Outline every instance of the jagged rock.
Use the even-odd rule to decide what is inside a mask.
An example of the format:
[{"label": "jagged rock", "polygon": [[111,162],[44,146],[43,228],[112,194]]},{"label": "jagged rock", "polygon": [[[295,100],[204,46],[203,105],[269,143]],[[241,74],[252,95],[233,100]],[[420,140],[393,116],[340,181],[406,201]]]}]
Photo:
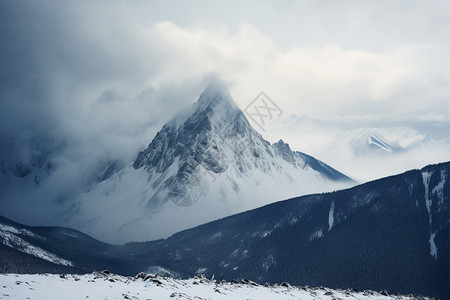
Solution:
[{"label": "jagged rock", "polygon": [[159,280],[154,278],[151,280],[154,284],[155,283],[158,285],[162,285],[163,283]]},{"label": "jagged rock", "polygon": [[139,273],[134,277],[137,279],[142,279],[146,278],[147,274],[148,273],[141,272]]}]

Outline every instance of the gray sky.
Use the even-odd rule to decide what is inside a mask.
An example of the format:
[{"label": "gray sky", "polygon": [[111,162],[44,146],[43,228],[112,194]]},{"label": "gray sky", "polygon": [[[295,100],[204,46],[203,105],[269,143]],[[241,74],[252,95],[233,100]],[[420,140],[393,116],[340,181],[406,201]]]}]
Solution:
[{"label": "gray sky", "polygon": [[287,110],[296,114],[305,113],[324,118],[335,116],[359,118],[370,116],[373,121],[410,121],[450,122],[450,60],[449,56],[450,6],[449,1],[283,1],[236,1],[112,1],[71,1],[63,3],[59,1],[2,1],[2,91],[11,88],[23,95],[14,95],[26,101],[32,101],[27,93],[48,102],[55,97],[58,109],[80,110],[80,101],[88,105],[98,100],[104,91],[112,91],[128,99],[151,87],[159,97],[161,87],[173,86],[169,90],[176,88],[187,98],[166,100],[186,105],[201,91],[205,75],[216,74],[230,84],[231,93],[242,108],[261,90],[265,90]]},{"label": "gray sky", "polygon": [[35,140],[45,140],[46,147],[53,149],[50,158],[60,172],[49,187],[58,199],[67,194],[67,187],[83,181],[90,168],[100,160],[119,159],[128,163],[148,144],[161,125],[178,111],[195,101],[211,76],[219,77],[227,83],[236,102],[242,109],[263,89],[286,114],[310,114],[315,117],[359,124],[408,124],[432,132],[437,128],[450,128],[450,1],[163,1],[36,1],[0,0],[0,150],[3,165],[10,166],[15,159],[28,160],[37,149]]}]

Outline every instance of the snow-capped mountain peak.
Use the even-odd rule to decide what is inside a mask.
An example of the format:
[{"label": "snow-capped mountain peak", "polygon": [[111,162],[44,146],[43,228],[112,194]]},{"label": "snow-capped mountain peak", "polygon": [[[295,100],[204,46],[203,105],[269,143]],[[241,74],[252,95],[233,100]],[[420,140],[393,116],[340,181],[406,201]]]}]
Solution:
[{"label": "snow-capped mountain peak", "polygon": [[[183,229],[281,199],[308,193],[332,190],[354,184],[349,178],[310,156],[299,152],[293,152],[288,145],[282,141],[272,145],[267,141],[251,126],[242,110],[237,106],[226,88],[220,82],[208,86],[191,108],[180,113],[163,127],[144,151],[140,152],[134,163],[81,197],[79,205],[68,215],[72,226],[104,238],[106,232],[108,241],[140,240],[163,237]],[[121,211],[120,217],[101,213],[102,208],[110,208],[115,207]],[[171,218],[177,222],[168,222]]]},{"label": "snow-capped mountain peak", "polygon": [[215,82],[210,83],[201,94],[197,102],[197,103],[202,104],[208,104],[212,102],[213,100],[217,102],[227,102],[233,105],[237,109],[239,108],[238,107],[231,96],[228,89],[226,87],[223,83],[219,81],[215,81]]}]

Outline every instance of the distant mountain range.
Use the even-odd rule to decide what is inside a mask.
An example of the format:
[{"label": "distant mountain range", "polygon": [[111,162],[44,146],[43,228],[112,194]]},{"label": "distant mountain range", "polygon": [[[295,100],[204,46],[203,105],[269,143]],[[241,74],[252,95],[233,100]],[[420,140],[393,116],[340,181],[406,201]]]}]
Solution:
[{"label": "distant mountain range", "polygon": [[315,157],[326,161],[361,182],[372,180],[406,171],[406,170],[441,161],[447,161],[450,148],[450,143],[442,138],[436,139],[414,128],[405,126],[377,127],[360,127],[332,120],[322,120],[306,115],[289,115],[278,118],[269,123],[264,134],[265,138],[273,141],[281,138],[290,140],[292,148],[297,148],[308,153],[313,153]]},{"label": "distant mountain range", "polygon": [[71,209],[64,214],[61,223],[111,242],[142,241],[164,237],[181,230],[236,213],[251,209],[285,198],[317,192],[331,191],[355,185],[353,180],[324,163],[307,154],[291,150],[288,144],[281,140],[272,144],[263,139],[261,135],[251,127],[245,115],[234,102],[227,89],[220,82],[208,86],[195,104],[165,124],[145,150],[141,152],[133,163],[80,196]]},{"label": "distant mountain range", "polygon": [[[382,155],[400,153],[418,148],[422,148],[439,143],[432,138],[410,127],[357,127],[345,126],[339,123],[321,120],[305,115],[300,116],[294,115],[290,115],[274,120],[271,124],[269,136],[273,134],[272,132],[285,132],[286,136],[295,135],[300,143],[303,137],[306,137],[304,148],[309,149],[307,143],[317,143],[317,146],[323,144],[346,147],[357,155]],[[317,136],[317,139],[308,139],[312,136]]]},{"label": "distant mountain range", "polygon": [[130,243],[120,246],[105,244],[75,230],[52,227],[31,227],[18,224],[4,218],[0,218],[0,265],[3,272],[82,272],[107,268],[114,272],[126,275],[134,274],[140,271],[156,272],[174,276],[187,277],[203,273],[218,279],[248,278],[260,283],[288,281],[296,285],[327,286],[333,288],[353,287],[359,289],[386,289],[391,293],[416,293],[448,299],[450,294],[450,161],[366,183],[352,188],[336,192],[299,197],[271,204],[180,232],[167,239],[141,243]]}]

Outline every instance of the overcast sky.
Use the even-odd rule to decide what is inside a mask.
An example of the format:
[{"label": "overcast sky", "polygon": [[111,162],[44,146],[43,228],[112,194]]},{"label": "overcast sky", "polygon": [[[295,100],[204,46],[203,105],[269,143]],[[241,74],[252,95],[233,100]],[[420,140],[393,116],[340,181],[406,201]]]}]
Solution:
[{"label": "overcast sky", "polygon": [[194,102],[211,77],[219,77],[226,83],[239,106],[243,109],[263,89],[286,114],[307,114],[318,118],[365,124],[407,124],[433,131],[437,126],[450,129],[450,1],[440,1],[172,1],[36,1],[2,0],[0,4],[0,148],[3,164],[11,165],[11,160],[30,158],[30,152],[36,151],[35,141],[44,139],[54,153],[52,161],[61,171],[50,188],[61,187],[61,192],[77,178],[83,178],[88,168],[100,160],[119,159],[129,162],[148,144],[161,125],[178,111]]},{"label": "overcast sky", "polygon": [[[205,83],[205,75],[216,74],[228,83],[235,99],[242,108],[261,90],[266,91],[285,111],[325,118],[334,116],[360,118],[368,116],[374,121],[415,121],[450,122],[450,38],[450,3],[446,1],[172,1],[32,1],[1,1],[1,65],[2,103],[3,121],[9,124],[14,113],[47,115],[62,114],[78,118],[103,101],[126,101],[131,111],[120,111],[125,115],[148,109],[175,111],[176,105],[187,105],[195,99]],[[21,105],[20,100],[33,106],[32,113]],[[116,111],[107,111],[108,118],[119,118]],[[135,102],[138,97],[156,98],[140,103]],[[109,105],[108,110],[122,104]],[[103,108],[97,107],[99,113],[103,115]]]}]

